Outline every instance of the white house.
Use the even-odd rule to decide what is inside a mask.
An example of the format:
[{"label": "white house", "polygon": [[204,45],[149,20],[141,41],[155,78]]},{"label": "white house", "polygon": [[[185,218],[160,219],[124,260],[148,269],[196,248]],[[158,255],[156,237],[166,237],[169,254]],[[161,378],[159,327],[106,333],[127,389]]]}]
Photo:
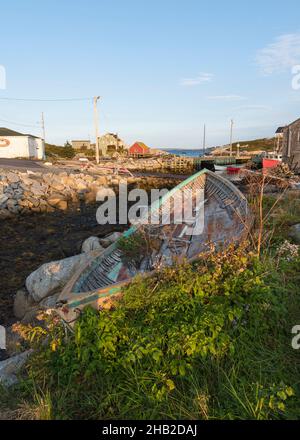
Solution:
[{"label": "white house", "polygon": [[0,158],[23,158],[41,160],[45,159],[45,145],[43,139],[29,134],[24,134],[5,128],[0,128]]}]

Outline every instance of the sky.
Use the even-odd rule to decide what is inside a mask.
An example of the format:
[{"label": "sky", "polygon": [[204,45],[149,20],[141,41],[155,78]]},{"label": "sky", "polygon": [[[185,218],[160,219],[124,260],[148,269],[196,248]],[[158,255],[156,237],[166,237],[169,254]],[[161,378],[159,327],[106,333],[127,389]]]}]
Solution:
[{"label": "sky", "polygon": [[230,135],[230,120],[234,119],[234,141],[273,136],[276,128],[300,117],[300,89],[296,74],[300,71],[300,38],[299,1],[287,0],[283,3],[275,0],[246,1],[156,0],[50,0],[0,0],[1,12],[0,41],[0,126],[32,134],[41,135],[41,112],[45,114],[46,142],[60,144],[73,139],[95,139],[92,100],[72,101],[58,101],[62,99],[91,98],[99,94],[99,126],[101,134],[115,131],[129,145],[138,140],[156,148],[202,148],[203,125],[206,124],[208,146],[228,144]]}]

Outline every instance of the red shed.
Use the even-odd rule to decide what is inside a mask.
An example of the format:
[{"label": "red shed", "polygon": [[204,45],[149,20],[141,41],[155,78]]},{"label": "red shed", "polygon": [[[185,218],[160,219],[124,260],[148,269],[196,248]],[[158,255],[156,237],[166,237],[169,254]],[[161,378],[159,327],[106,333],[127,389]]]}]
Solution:
[{"label": "red shed", "polygon": [[143,143],[141,142],[135,142],[129,149],[129,154],[132,155],[142,155],[149,154],[150,152],[150,148]]}]

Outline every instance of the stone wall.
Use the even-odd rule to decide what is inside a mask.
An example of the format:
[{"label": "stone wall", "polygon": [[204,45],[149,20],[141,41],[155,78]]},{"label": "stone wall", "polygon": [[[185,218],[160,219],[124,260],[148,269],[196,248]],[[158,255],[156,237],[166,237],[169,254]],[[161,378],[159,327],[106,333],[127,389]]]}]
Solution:
[{"label": "stone wall", "polygon": [[178,183],[171,179],[164,179],[144,177],[126,177],[115,175],[90,175],[82,173],[77,174],[64,172],[58,173],[42,173],[29,171],[25,172],[17,170],[12,171],[6,170],[0,170],[0,220],[4,219],[17,215],[27,214],[33,212],[52,212],[56,210],[65,210],[81,201],[85,203],[95,203],[97,191],[107,188],[118,187],[119,183],[133,184],[138,187],[149,188],[159,188],[163,187],[170,188]]}]

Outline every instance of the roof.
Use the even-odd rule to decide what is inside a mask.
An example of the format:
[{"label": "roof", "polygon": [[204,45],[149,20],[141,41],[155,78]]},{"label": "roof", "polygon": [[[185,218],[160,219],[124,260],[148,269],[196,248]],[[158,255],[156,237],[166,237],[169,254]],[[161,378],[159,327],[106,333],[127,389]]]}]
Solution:
[{"label": "roof", "polygon": [[279,127],[276,132],[276,134],[278,134],[283,133],[283,132],[286,127]]},{"label": "roof", "polygon": [[15,131],[13,130],[8,129],[4,127],[0,127],[0,136],[23,136],[23,134]]},{"label": "roof", "polygon": [[291,123],[287,125],[288,126],[283,128],[285,128],[290,127],[296,123],[299,123],[300,122],[300,118],[297,119]]},{"label": "roof", "polygon": [[29,136],[35,138],[39,138],[39,137],[34,135],[21,133],[4,127],[0,127],[0,136]]},{"label": "roof", "polygon": [[70,142],[87,142],[87,143],[92,141],[88,140],[82,140],[78,139],[80,140],[73,140]]},{"label": "roof", "polygon": [[131,148],[137,145],[140,147],[145,151],[151,150],[150,149],[147,145],[142,142],[136,142],[129,148]]}]

